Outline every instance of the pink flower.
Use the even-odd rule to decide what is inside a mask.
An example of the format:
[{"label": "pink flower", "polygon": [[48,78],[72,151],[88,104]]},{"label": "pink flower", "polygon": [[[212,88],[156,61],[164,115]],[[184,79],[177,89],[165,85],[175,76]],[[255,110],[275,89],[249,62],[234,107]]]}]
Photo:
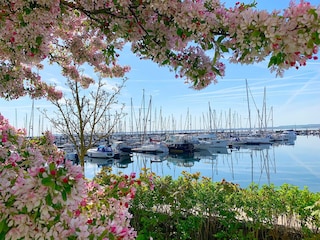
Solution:
[{"label": "pink flower", "polygon": [[79,216],[81,213],[82,212],[78,209],[76,210],[75,211],[75,216]]},{"label": "pink flower", "polygon": [[80,202],[80,206],[86,206],[87,204],[87,203],[86,199],[84,199]]},{"label": "pink flower", "polygon": [[65,177],[62,179],[63,183],[68,183],[69,180],[68,177]]},{"label": "pink flower", "polygon": [[134,179],[136,177],[136,173],[132,172],[130,176],[130,177]]},{"label": "pink flower", "polygon": [[4,134],[2,136],[2,143],[6,143],[7,141],[7,136],[8,135]]}]

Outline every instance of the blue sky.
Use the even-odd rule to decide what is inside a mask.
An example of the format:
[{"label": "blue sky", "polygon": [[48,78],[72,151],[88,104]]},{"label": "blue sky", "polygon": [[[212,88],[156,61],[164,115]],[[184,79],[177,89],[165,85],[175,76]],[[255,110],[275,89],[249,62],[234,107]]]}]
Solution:
[{"label": "blue sky", "polygon": [[[141,111],[143,94],[145,98],[145,106],[148,106],[151,98],[151,122],[156,122],[155,117],[159,117],[161,112],[163,120],[169,123],[174,119],[176,128],[196,127],[201,128],[207,127],[203,119],[208,115],[210,106],[212,114],[216,114],[215,125],[220,128],[228,128],[230,123],[239,127],[249,127],[246,88],[246,78],[250,89],[250,104],[252,125],[257,127],[258,123],[257,113],[262,111],[264,96],[265,97],[268,126],[320,123],[320,61],[309,60],[306,67],[298,69],[291,69],[285,72],[284,77],[276,77],[276,73],[270,73],[267,67],[267,62],[251,65],[227,64],[226,73],[223,78],[218,78],[218,84],[212,84],[202,91],[191,90],[188,85],[184,84],[183,79],[176,79],[174,72],[170,72],[168,68],[159,66],[153,62],[139,59],[132,54],[128,46],[121,54],[121,64],[131,65],[131,71],[127,74],[128,80],[125,87],[118,98],[120,102],[125,103],[128,116],[126,123],[128,129],[130,127],[131,101],[136,115]],[[0,98],[0,113],[10,120],[11,125],[28,128],[30,121],[32,102],[29,98],[21,98],[13,101],[6,101]],[[48,129],[55,132],[45,120],[42,124],[43,119],[37,108],[53,111],[54,107],[45,100],[35,100],[34,105],[34,122],[36,126],[40,122],[41,128]],[[64,83],[64,79],[59,73],[59,68],[49,67],[41,74],[46,81],[56,83],[67,93]],[[257,8],[270,10],[287,8],[290,0],[257,0]],[[320,0],[311,0],[311,4],[320,5]],[[90,69],[86,69],[85,74],[95,76]],[[228,6],[232,6],[237,1],[226,1]],[[34,126],[34,134],[37,135],[41,130]],[[107,79],[108,84],[112,85],[116,80]],[[267,94],[264,95],[264,88]]]}]

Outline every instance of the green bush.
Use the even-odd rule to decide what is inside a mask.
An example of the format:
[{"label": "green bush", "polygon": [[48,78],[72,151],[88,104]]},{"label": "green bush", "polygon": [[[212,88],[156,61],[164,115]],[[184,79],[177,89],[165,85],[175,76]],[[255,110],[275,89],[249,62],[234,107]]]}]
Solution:
[{"label": "green bush", "polygon": [[[295,186],[287,184],[277,187],[271,184],[260,187],[254,183],[244,190],[237,185],[226,181],[214,182],[209,178],[200,177],[200,173],[192,174],[185,172],[175,181],[171,176],[159,177],[145,169],[140,176],[140,180],[143,184],[137,186],[135,197],[131,204],[130,211],[133,215],[131,224],[138,232],[138,240],[151,239],[180,239],[184,240],[193,239],[273,239],[316,239],[320,237],[319,230],[319,213],[320,193],[313,193],[306,188],[302,190]],[[100,182],[104,180],[100,178]]]}]

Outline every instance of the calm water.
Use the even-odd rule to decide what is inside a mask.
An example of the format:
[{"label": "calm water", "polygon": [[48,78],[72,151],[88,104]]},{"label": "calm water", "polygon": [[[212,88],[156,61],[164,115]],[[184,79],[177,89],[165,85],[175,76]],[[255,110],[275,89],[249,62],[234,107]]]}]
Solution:
[{"label": "calm water", "polygon": [[266,146],[259,148],[255,146],[251,148],[243,148],[225,151],[218,150],[211,154],[207,152],[198,152],[191,156],[172,156],[150,155],[134,153],[131,159],[124,159],[121,161],[108,162],[105,160],[87,159],[85,166],[85,174],[87,178],[91,178],[102,169],[102,165],[108,165],[112,167],[114,173],[122,172],[128,174],[132,172],[139,174],[141,168],[148,168],[160,176],[170,175],[175,179],[180,176],[182,171],[186,171],[190,173],[200,172],[202,176],[210,177],[214,181],[220,181],[224,179],[238,184],[242,187],[246,187],[253,182],[260,185],[273,183],[277,186],[287,183],[300,187],[301,189],[306,185],[311,192],[320,192],[320,156],[319,152],[320,140],[319,136],[298,136],[293,145],[278,145]]}]

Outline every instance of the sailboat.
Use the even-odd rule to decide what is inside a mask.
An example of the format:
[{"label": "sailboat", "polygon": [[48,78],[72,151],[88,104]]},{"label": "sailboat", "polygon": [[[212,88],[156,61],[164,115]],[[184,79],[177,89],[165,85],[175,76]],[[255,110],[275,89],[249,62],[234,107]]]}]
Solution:
[{"label": "sailboat", "polygon": [[[242,136],[236,139],[236,140],[232,142],[232,145],[246,144],[247,145],[267,144],[271,144],[271,136],[268,134],[266,134],[266,130],[263,131],[262,127],[263,117],[261,117],[258,111],[258,116],[261,123],[260,130],[255,132],[252,131],[251,120],[251,114],[249,96],[249,89],[247,79],[246,80],[246,84],[247,104],[248,108],[249,126],[249,132],[246,136]],[[264,88],[264,104],[263,109],[265,112],[265,98],[266,92]]]}]

